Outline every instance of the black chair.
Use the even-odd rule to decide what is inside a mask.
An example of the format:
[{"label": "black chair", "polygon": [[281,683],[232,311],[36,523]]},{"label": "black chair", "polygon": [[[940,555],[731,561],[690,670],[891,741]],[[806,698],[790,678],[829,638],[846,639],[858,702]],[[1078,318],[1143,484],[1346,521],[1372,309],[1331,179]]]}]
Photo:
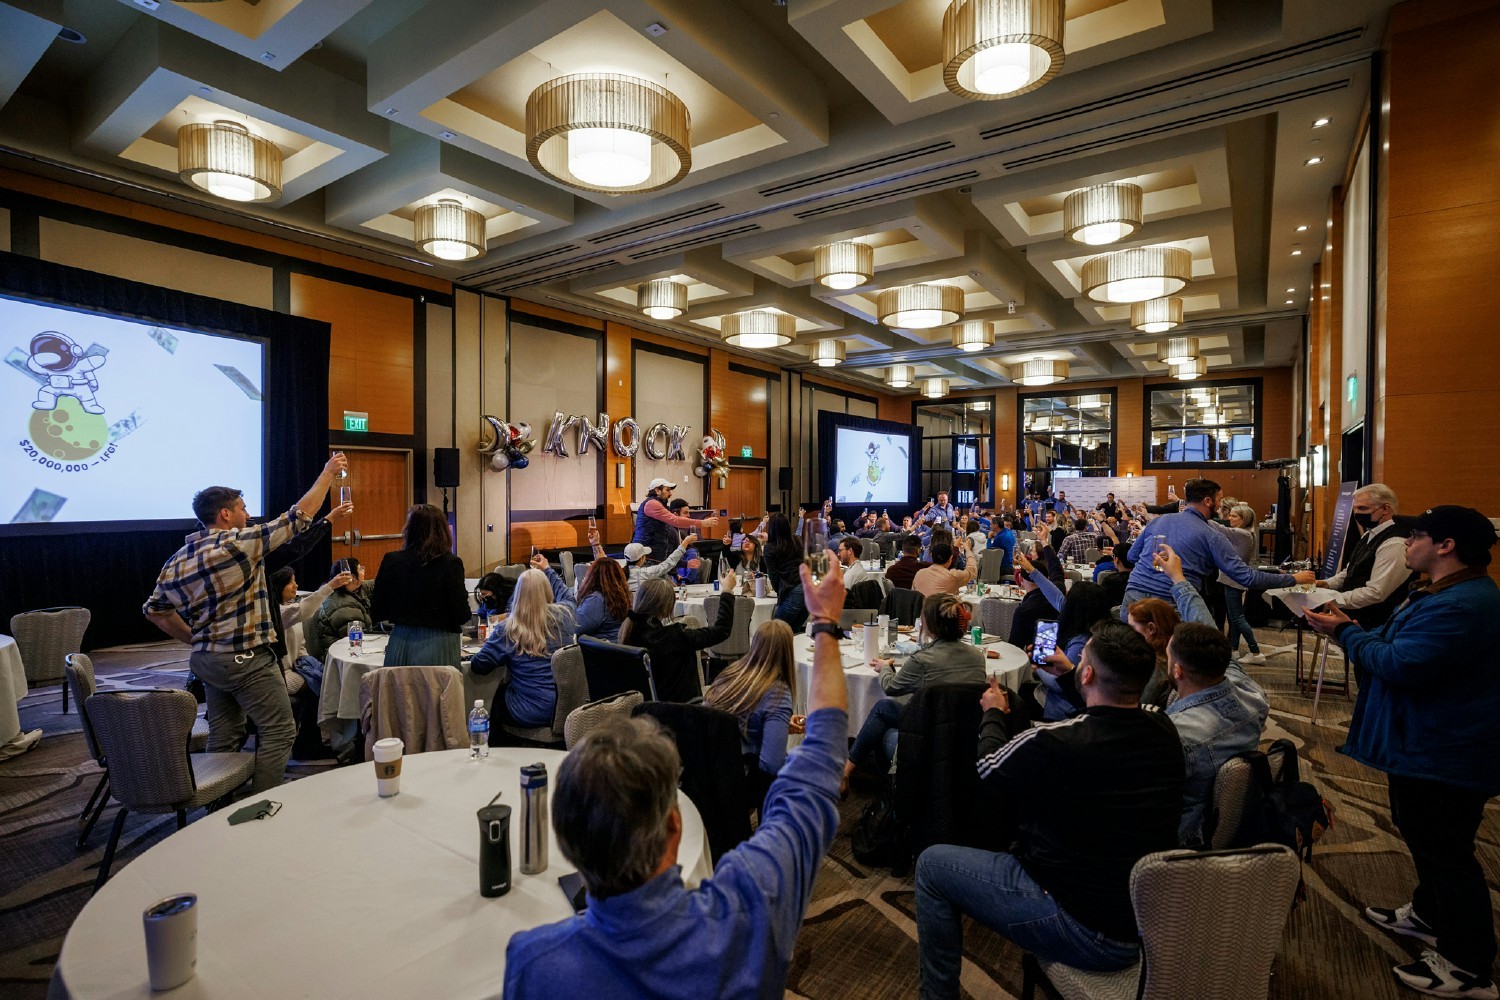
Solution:
[{"label": "black chair", "polygon": [[595,701],[627,691],[639,691],[648,702],[658,700],[648,652],[643,648],[606,642],[591,636],[578,636],[578,644],[582,650],[589,701]]},{"label": "black chair", "polygon": [[885,594],[883,588],[878,580],[866,578],[853,586],[848,592],[845,602],[846,609],[879,609],[884,601]]},{"label": "black chair", "polygon": [[900,625],[914,626],[920,614],[924,598],[922,594],[908,588],[895,587],[885,596],[883,611]]},{"label": "black chair", "polygon": [[750,794],[741,753],[739,727],[735,717],[723,711],[702,706],[660,702],[638,705],[632,714],[652,716],[670,732],[677,746],[683,769],[679,788],[692,799],[703,820],[714,862],[750,836]]}]

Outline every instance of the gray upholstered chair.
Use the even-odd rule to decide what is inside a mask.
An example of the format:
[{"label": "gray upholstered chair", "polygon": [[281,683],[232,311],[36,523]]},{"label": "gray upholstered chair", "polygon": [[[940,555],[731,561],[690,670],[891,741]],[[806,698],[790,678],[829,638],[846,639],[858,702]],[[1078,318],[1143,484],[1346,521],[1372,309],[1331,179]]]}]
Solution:
[{"label": "gray upholstered chair", "polygon": [[885,612],[900,625],[914,626],[921,613],[923,595],[908,588],[895,587],[886,595]]},{"label": "gray upholstered chair", "polygon": [[1130,891],[1143,946],[1142,960],[1134,967],[1114,973],[1088,972],[1026,954],[1023,958],[1023,999],[1030,1000],[1039,985],[1048,996],[1074,1000],[1164,1000],[1191,997],[1207,1000],[1258,1000],[1267,996],[1272,966],[1301,874],[1297,854],[1282,845],[1266,844],[1244,850],[1203,852],[1176,850],[1147,855],[1135,864],[1130,877]]},{"label": "gray upholstered chair", "polygon": [[987,549],[981,551],[979,557],[978,579],[987,584],[994,584],[1002,582],[1005,551],[1001,549]]},{"label": "gray upholstered chair", "polygon": [[109,793],[120,805],[94,887],[95,893],[108,879],[113,858],[128,813],[175,813],[179,830],[186,825],[186,811],[213,803],[253,777],[255,756],[249,753],[190,753],[189,744],[198,706],[192,694],[181,690],[97,692],[83,704],[103,758],[109,761]]},{"label": "gray upholstered chair", "polygon": [[1019,602],[987,597],[981,600],[979,607],[981,625],[985,634],[995,636],[1008,641],[1016,608],[1019,606]]},{"label": "gray upholstered chair", "polygon": [[626,691],[578,706],[569,713],[565,720],[564,729],[565,746],[569,751],[582,739],[610,719],[632,717],[635,707],[643,703],[643,697],[639,691]]},{"label": "gray upholstered chair", "polygon": [[587,682],[581,648],[575,643],[556,650],[551,657],[552,672],[557,694],[553,720],[550,725],[530,728],[502,725],[501,730],[509,736],[526,742],[551,746],[564,744],[565,724],[570,713],[588,700]]},{"label": "gray upholstered chair", "polygon": [[883,557],[884,552],[883,548],[879,542],[873,538],[861,539],[861,554],[860,558],[863,560],[877,560]]},{"label": "gray upholstered chair", "polygon": [[[24,612],[13,616],[10,621],[11,635],[15,638],[28,682],[64,681],[64,656],[81,651],[83,637],[91,618],[89,610],[81,607],[59,607]],[[63,712],[68,713],[69,688],[65,682],[62,686]]]},{"label": "gray upholstered chair", "polygon": [[[1243,822],[1255,781],[1252,764],[1242,756],[1234,756],[1225,761],[1217,771],[1204,832],[1209,847],[1216,849],[1228,848],[1234,843]],[[1286,752],[1267,752],[1267,760],[1273,780],[1279,778],[1286,759]]]},{"label": "gray upholstered chair", "polygon": [[1084,561],[1091,564],[1097,564],[1102,557],[1102,551],[1096,547],[1089,547],[1084,554]]},{"label": "gray upholstered chair", "polygon": [[[730,595],[735,602],[735,614],[730,635],[722,642],[704,651],[710,656],[720,660],[734,660],[748,653],[751,630],[751,623],[756,606],[754,597]],[[705,599],[705,617],[710,621],[716,621],[720,602],[724,595],[711,595]]]},{"label": "gray upholstered chair", "polygon": [[574,577],[575,559],[574,553],[570,550],[564,549],[559,552],[559,558],[560,570],[559,575],[565,583]]},{"label": "gray upholstered chair", "polygon": [[[82,850],[108,799],[108,765],[91,723],[87,708],[87,699],[96,693],[96,680],[91,658],[84,653],[73,653],[65,657],[66,684],[78,707],[88,750],[101,769],[100,779],[79,818],[81,829],[76,846]],[[205,719],[195,717],[189,740],[190,752],[201,752],[205,750],[209,731]]]}]

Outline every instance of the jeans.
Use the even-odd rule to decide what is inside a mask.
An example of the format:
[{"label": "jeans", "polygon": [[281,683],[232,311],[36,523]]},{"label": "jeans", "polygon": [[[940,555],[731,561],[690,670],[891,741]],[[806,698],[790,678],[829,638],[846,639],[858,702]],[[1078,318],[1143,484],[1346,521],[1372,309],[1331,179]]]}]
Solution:
[{"label": "jeans", "polygon": [[801,631],[807,622],[808,616],[802,587],[799,583],[779,596],[773,615],[773,619],[785,622],[791,627],[794,633]]},{"label": "jeans", "polygon": [[877,760],[883,771],[887,770],[896,753],[899,735],[900,719],[907,699],[883,698],[875,704],[859,730],[849,754],[849,759],[857,764],[864,764],[875,752],[883,755]]},{"label": "jeans", "polygon": [[1243,603],[1245,592],[1225,585],[1223,589],[1229,625],[1229,633],[1232,649],[1237,650],[1240,636],[1244,636],[1251,654],[1259,655],[1260,651],[1252,628],[1245,615]]},{"label": "jeans", "polygon": [[958,997],[962,952],[961,915],[968,914],[1038,957],[1091,971],[1115,971],[1130,967],[1140,959],[1137,943],[1116,941],[1082,926],[1058,906],[1055,900],[1026,873],[1014,855],[948,845],[937,845],[924,850],[916,865],[916,912],[919,936],[921,995],[925,999]]},{"label": "jeans", "polygon": [[207,717],[210,733],[206,748],[210,752],[238,751],[245,741],[247,715],[257,726],[255,765],[252,793],[275,787],[282,783],[295,739],[296,727],[290,701],[280,668],[269,646],[260,646],[248,652],[237,653],[194,650],[189,659],[191,669],[206,685]]},{"label": "jeans", "polygon": [[1418,881],[1411,900],[1418,915],[1436,930],[1436,950],[1444,957],[1468,972],[1488,978],[1496,955],[1496,941],[1488,886],[1475,852],[1475,839],[1488,795],[1483,792],[1427,780],[1389,774],[1388,779],[1392,819],[1410,849]]}]

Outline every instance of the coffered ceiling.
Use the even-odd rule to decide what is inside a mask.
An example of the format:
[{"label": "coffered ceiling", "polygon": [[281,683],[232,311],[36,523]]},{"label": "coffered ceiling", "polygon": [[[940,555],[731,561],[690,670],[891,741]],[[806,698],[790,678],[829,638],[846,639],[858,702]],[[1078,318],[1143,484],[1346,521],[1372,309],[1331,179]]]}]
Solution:
[{"label": "coffered ceiling", "polygon": [[[724,315],[744,309],[776,309],[797,319],[792,345],[758,353],[797,367],[817,340],[842,340],[848,360],[824,375],[873,385],[897,362],[951,380],[954,389],[1009,383],[1008,365],[1037,357],[1069,360],[1072,380],[1159,372],[1154,337],[1130,330],[1129,307],[1093,302],[1081,290],[1081,266],[1098,252],[1163,244],[1187,249],[1193,262],[1179,335],[1197,335],[1211,372],[1290,363],[1298,347],[1331,188],[1341,180],[1368,100],[1371,64],[1390,4],[1379,0],[1067,0],[1063,71],[1040,89],[1004,100],[965,100],[943,84],[941,0],[462,0],[10,0],[0,3],[0,164],[449,279],[459,284],[717,343]],[[592,70],[641,77],[679,96],[691,116],[691,168],[676,184],[646,194],[607,194],[564,187],[526,159],[526,96],[549,79]],[[228,119],[275,143],[285,158],[281,196],[265,203],[228,204],[177,180],[177,129],[184,123]],[[879,289],[922,282],[958,285],[967,317],[995,323],[995,348],[970,354],[953,349],[950,328],[905,331],[880,324],[874,303]],[[1120,243],[1093,249],[1064,238],[1062,200],[1084,186],[1125,181],[1143,189],[1143,226]],[[418,208],[451,198],[483,215],[483,254],[467,262],[436,261],[412,245]],[[855,238],[874,247],[874,278],[840,291],[813,280],[813,248]],[[659,277],[687,285],[688,310],[673,321],[648,320],[636,310],[636,286]]]}]

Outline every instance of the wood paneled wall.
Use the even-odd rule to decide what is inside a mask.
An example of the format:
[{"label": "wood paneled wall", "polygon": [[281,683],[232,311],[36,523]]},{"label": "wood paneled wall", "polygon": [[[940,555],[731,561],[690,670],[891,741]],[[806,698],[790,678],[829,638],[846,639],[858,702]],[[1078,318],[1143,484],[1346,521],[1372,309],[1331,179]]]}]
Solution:
[{"label": "wood paneled wall", "polygon": [[368,412],[370,433],[411,435],[414,428],[414,373],[413,305],[411,299],[295,273],[291,278],[291,312],[331,324],[328,427],[333,430],[343,430],[343,411]]}]

